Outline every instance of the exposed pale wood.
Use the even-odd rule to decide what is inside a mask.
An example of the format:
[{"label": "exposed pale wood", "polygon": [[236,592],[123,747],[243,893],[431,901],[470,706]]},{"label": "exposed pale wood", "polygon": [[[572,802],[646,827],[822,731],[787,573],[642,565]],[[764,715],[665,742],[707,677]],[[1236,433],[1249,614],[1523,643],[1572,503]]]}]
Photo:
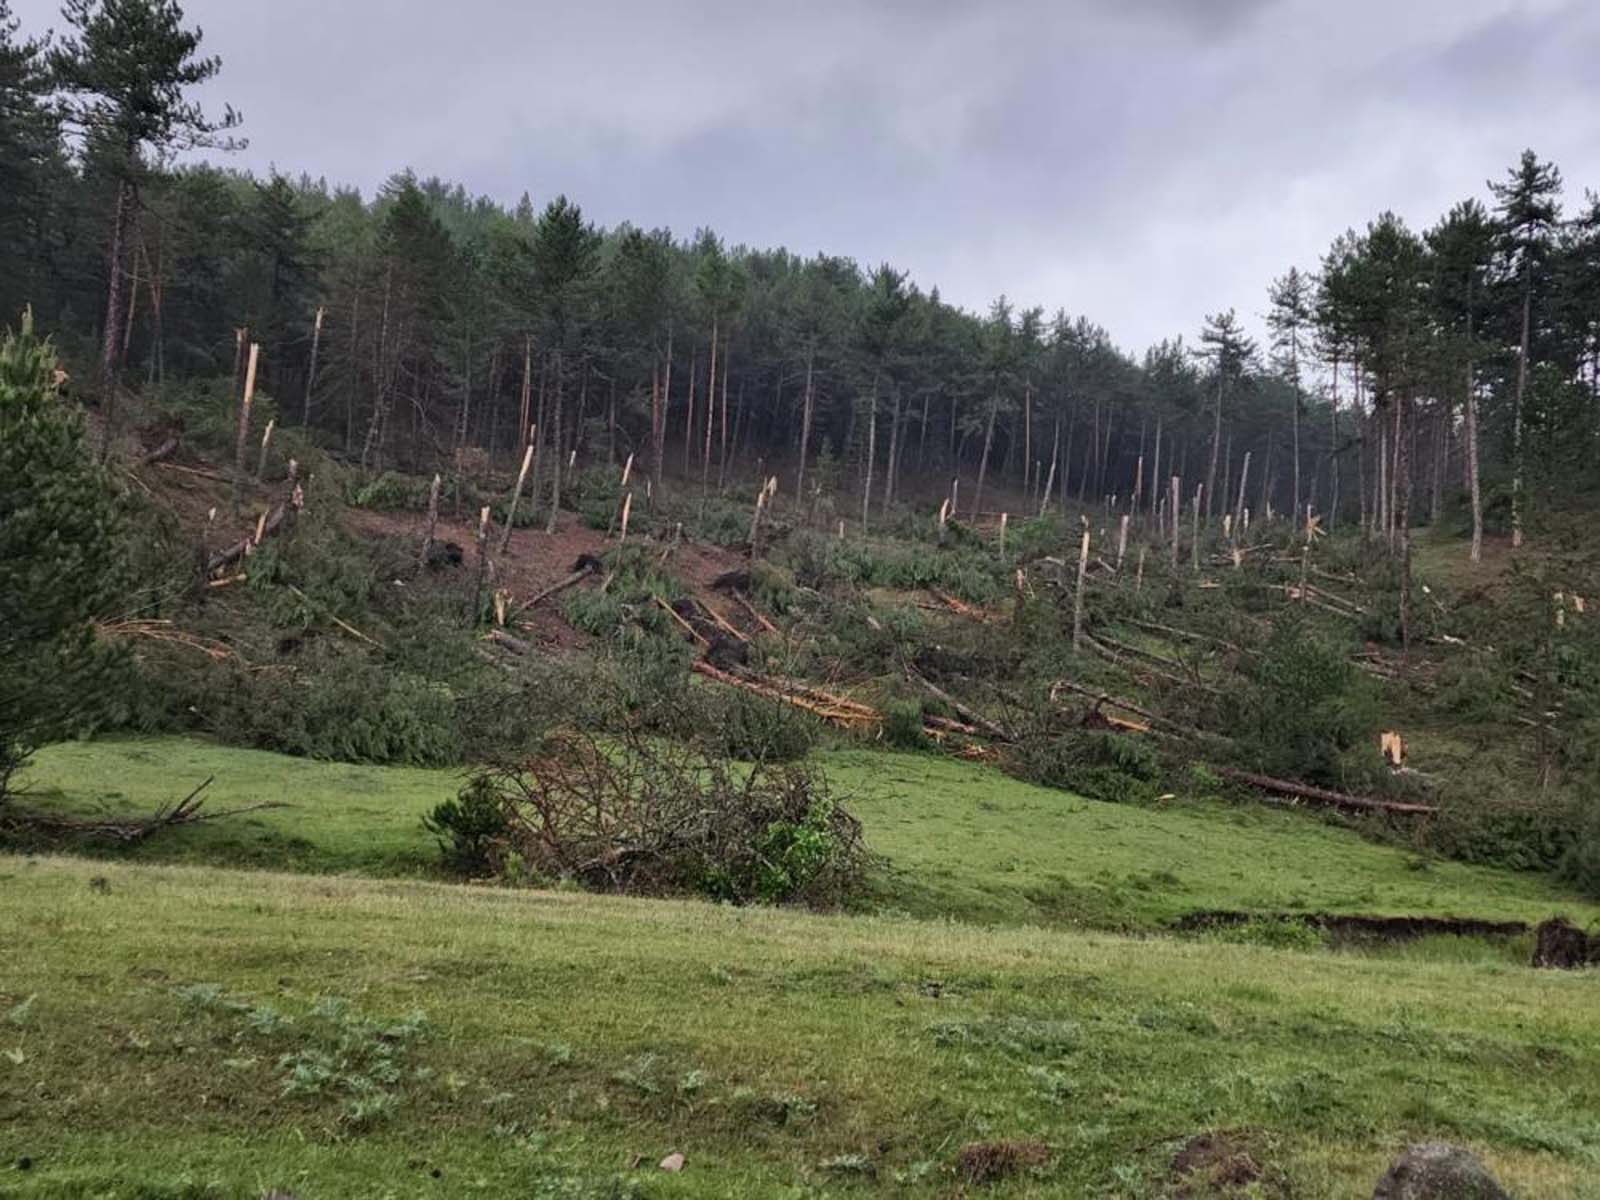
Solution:
[{"label": "exposed pale wood", "polygon": [[1081,536],[1073,609],[1072,643],[1074,651],[1080,649],[1083,638],[1083,608],[1085,584],[1090,545],[1090,533],[1086,518]]},{"label": "exposed pale wood", "polygon": [[531,467],[534,451],[530,433],[530,442],[525,448],[509,505],[505,526],[499,546],[500,554],[506,554],[515,525],[517,511],[526,478]]}]

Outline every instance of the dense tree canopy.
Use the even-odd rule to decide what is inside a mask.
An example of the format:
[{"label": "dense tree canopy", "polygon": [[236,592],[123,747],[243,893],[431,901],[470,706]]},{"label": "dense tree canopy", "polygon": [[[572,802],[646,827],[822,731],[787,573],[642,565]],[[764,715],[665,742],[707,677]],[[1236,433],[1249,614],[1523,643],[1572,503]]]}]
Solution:
[{"label": "dense tree canopy", "polygon": [[505,207],[441,180],[398,173],[371,199],[321,180],[169,164],[168,148],[220,141],[236,117],[206,118],[187,91],[218,70],[172,0],[74,0],[68,36],[49,49],[17,28],[0,2],[0,299],[12,310],[29,301],[75,363],[103,357],[129,386],[232,372],[239,327],[262,345],[263,387],[330,449],[368,468],[440,469],[470,450],[514,462],[533,431],[535,496],[558,496],[566,465],[635,455],[659,487],[666,472],[708,488],[781,468],[785,489],[814,499],[824,461],[829,488],[849,490],[864,522],[876,504],[945,493],[951,476],[971,475],[968,505],[1044,508],[1076,497],[1160,506],[1177,474],[1187,503],[1202,484],[1208,514],[1236,508],[1244,457],[1250,455],[1248,508],[1319,512],[1393,539],[1404,491],[1420,479],[1430,494],[1410,517],[1481,492],[1483,520],[1509,531],[1542,490],[1591,481],[1600,410],[1600,198],[1562,219],[1559,171],[1529,151],[1483,201],[1466,199],[1423,236],[1389,212],[1338,238],[1314,271],[1290,266],[1261,298],[1271,354],[1257,355],[1249,314],[1207,317],[1193,346],[1176,336],[1134,357],[1086,317],[1017,307],[1003,298],[981,315],[954,307],[895,268],[725,244],[716,233],[596,227],[568,197]]}]

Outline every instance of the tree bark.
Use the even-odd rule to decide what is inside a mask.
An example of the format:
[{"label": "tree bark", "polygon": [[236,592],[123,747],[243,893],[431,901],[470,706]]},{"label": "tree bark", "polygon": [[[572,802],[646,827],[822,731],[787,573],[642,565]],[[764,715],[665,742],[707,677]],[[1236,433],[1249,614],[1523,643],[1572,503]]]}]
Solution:
[{"label": "tree bark", "polygon": [[[117,377],[121,351],[121,340],[127,302],[124,284],[127,230],[130,214],[136,195],[132,181],[124,175],[118,177],[108,255],[108,287],[105,325],[103,331],[100,370],[100,398],[104,413],[102,458],[108,457],[116,435],[117,409]],[[134,150],[130,146],[123,169],[131,173],[134,163]]]},{"label": "tree bark", "polygon": [[991,450],[999,402],[998,392],[992,398],[985,429],[985,434],[973,505],[973,512],[975,516],[982,511],[982,498],[985,478]]},{"label": "tree bark", "polygon": [[800,503],[805,504],[804,491],[805,473],[809,449],[809,444],[812,425],[814,393],[813,389],[814,375],[815,345],[809,345],[807,349],[805,379],[802,401],[802,421],[797,474],[796,497]]},{"label": "tree bark", "polygon": [[1525,257],[1520,341],[1513,413],[1513,471],[1511,501],[1512,545],[1519,548],[1523,543],[1522,513],[1524,404],[1530,337],[1532,281],[1531,274],[1531,258]]}]

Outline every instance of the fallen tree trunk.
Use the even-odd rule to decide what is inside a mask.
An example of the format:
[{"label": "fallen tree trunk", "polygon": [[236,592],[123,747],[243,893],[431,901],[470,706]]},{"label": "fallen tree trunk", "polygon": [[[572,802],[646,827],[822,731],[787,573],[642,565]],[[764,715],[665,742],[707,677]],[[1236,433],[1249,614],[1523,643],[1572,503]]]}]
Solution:
[{"label": "fallen tree trunk", "polygon": [[778,628],[766,617],[738,590],[733,590],[731,594],[736,602],[740,604],[745,610],[767,633],[779,634]]},{"label": "fallen tree trunk", "polygon": [[1052,701],[1056,700],[1058,691],[1068,691],[1094,700],[1096,706],[1109,705],[1143,718],[1155,727],[1165,729],[1177,735],[1198,740],[1206,736],[1202,731],[1178,724],[1151,711],[1115,697],[1101,690],[1091,689],[1065,679],[1060,679],[1051,685],[1049,696]]},{"label": "fallen tree trunk", "polygon": [[213,554],[207,561],[207,574],[211,575],[223,567],[230,565],[244,558],[261,541],[278,533],[288,520],[292,511],[292,505],[286,501],[273,506],[259,527],[259,535],[254,532],[228,547]]},{"label": "fallen tree trunk", "polygon": [[500,629],[489,629],[482,639],[504,648],[519,656],[528,656],[534,654],[534,648],[531,643],[513,636]]},{"label": "fallen tree trunk", "polygon": [[1387,801],[1355,796],[1326,789],[1226,767],[1215,767],[1216,773],[1226,779],[1245,784],[1259,790],[1290,796],[1316,804],[1351,811],[1369,811],[1408,815],[1431,815],[1438,812],[1436,806],[1405,802]]},{"label": "fallen tree trunk", "polygon": [[175,453],[179,446],[181,440],[176,436],[171,436],[144,456],[140,461],[139,466],[147,466],[161,462]]},{"label": "fallen tree trunk", "polygon": [[107,838],[125,843],[138,842],[164,828],[217,820],[245,813],[289,806],[280,802],[263,802],[220,812],[200,813],[204,801],[200,795],[215,780],[212,775],[176,804],[159,808],[148,817],[123,820],[111,818],[73,818],[28,811],[14,811],[5,817],[5,823],[33,830],[89,837]]},{"label": "fallen tree trunk", "polygon": [[1006,743],[1013,743],[1015,739],[1012,734],[1003,727],[965,705],[918,673],[908,669],[907,673],[909,677],[946,704],[965,722],[981,730],[994,740]]},{"label": "fallen tree trunk", "polygon": [[593,572],[593,568],[587,565],[570,574],[562,580],[540,592],[520,605],[510,615],[514,617],[532,608],[546,599],[576,584]]}]

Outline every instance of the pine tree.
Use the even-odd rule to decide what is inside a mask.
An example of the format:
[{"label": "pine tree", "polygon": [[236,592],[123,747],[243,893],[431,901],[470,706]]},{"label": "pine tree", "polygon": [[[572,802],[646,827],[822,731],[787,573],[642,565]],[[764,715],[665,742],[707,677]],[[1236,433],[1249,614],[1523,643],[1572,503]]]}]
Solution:
[{"label": "pine tree", "polygon": [[118,598],[122,579],[117,504],[104,476],[85,451],[81,420],[56,396],[52,378],[57,359],[51,345],[34,337],[31,313],[24,312],[19,330],[0,338],[0,806],[5,802],[7,780],[33,747],[89,723],[98,705],[112,693],[105,683],[115,658],[95,642],[92,622]]},{"label": "pine tree", "polygon": [[1469,560],[1481,562],[1483,530],[1477,363],[1487,350],[1482,341],[1482,315],[1486,307],[1486,284],[1494,247],[1494,227],[1484,209],[1475,199],[1458,203],[1426,236],[1431,261],[1429,307],[1439,340],[1437,351],[1447,373],[1460,372],[1466,469],[1473,527]]},{"label": "pine tree", "polygon": [[1197,354],[1209,364],[1213,375],[1214,399],[1214,421],[1204,498],[1205,510],[1208,520],[1214,510],[1217,469],[1222,438],[1223,410],[1229,393],[1250,367],[1256,353],[1256,343],[1244,333],[1232,308],[1225,312],[1207,316],[1200,335],[1201,348]]},{"label": "pine tree", "polygon": [[50,84],[43,42],[19,36],[19,24],[11,15],[8,0],[0,0],[0,198],[0,298],[0,322],[12,321],[25,303],[42,304],[49,275],[37,250],[51,221],[55,187],[66,182],[59,170],[59,129],[49,103]]},{"label": "pine tree", "polygon": [[1270,305],[1267,320],[1272,333],[1272,344],[1282,373],[1291,386],[1293,395],[1291,434],[1292,442],[1292,498],[1291,511],[1298,519],[1301,513],[1301,466],[1300,421],[1303,409],[1301,358],[1312,321],[1312,291],[1309,280],[1294,266],[1285,275],[1274,281],[1269,290]]},{"label": "pine tree", "polygon": [[1489,184],[1497,205],[1503,278],[1519,298],[1519,337],[1512,420],[1512,484],[1511,511],[1513,547],[1523,543],[1524,438],[1525,408],[1536,287],[1546,273],[1554,248],[1553,235],[1560,221],[1561,174],[1553,163],[1540,163],[1532,149],[1524,151],[1517,166],[1509,170],[1506,182]]},{"label": "pine tree", "polygon": [[240,115],[228,106],[219,120],[209,119],[185,91],[214,77],[220,71],[220,59],[198,57],[202,31],[183,27],[184,13],[177,0],[66,0],[62,12],[72,32],[50,51],[49,60],[56,81],[67,97],[67,122],[110,150],[116,180],[107,259],[107,288],[99,385],[105,411],[108,449],[115,432],[116,380],[127,301],[125,282],[128,228],[134,217],[146,157],[203,147],[229,149],[242,144],[226,135],[240,123]]}]

